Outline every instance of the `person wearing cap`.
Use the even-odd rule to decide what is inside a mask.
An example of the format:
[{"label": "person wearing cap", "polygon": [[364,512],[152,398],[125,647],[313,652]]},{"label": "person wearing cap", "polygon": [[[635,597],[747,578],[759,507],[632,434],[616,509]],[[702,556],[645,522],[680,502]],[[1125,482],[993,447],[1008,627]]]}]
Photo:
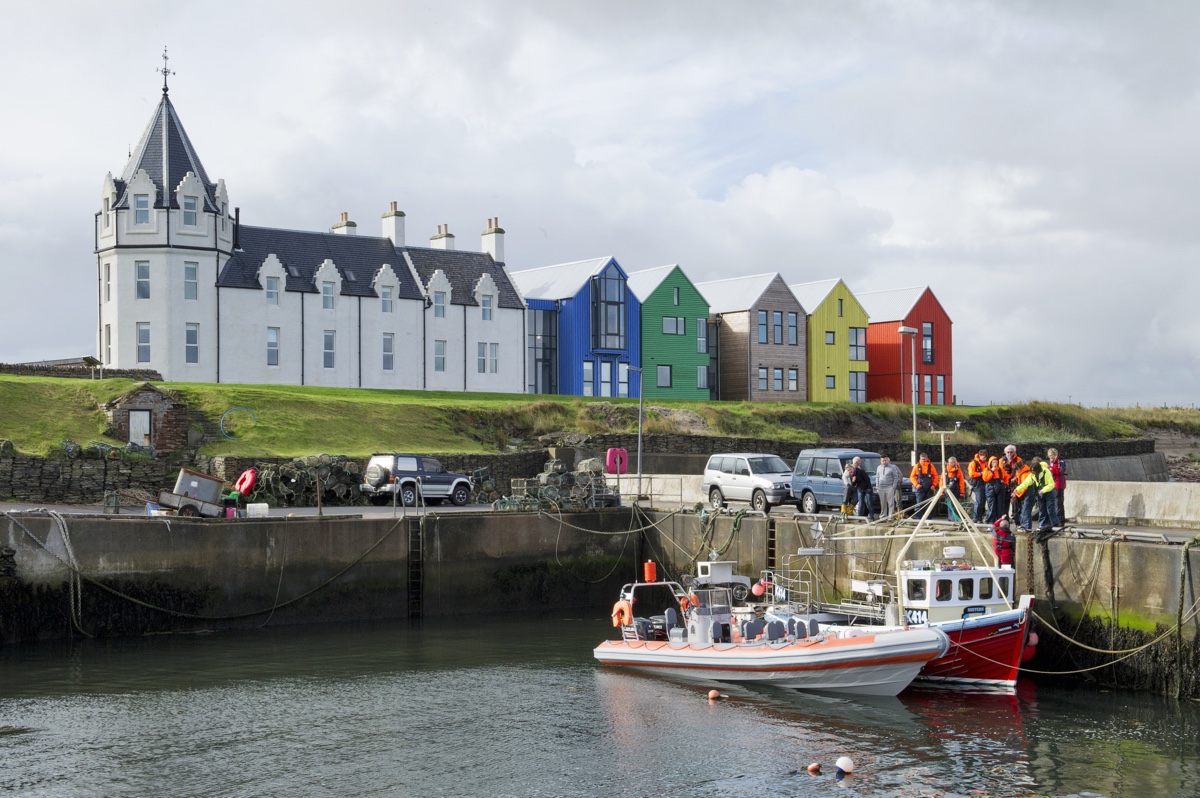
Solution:
[{"label": "person wearing cap", "polygon": [[918,503],[932,498],[936,491],[939,483],[939,475],[937,470],[926,453],[921,453],[917,464],[913,466],[910,476],[911,481],[916,491],[916,498]]},{"label": "person wearing cap", "polygon": [[893,463],[887,455],[882,455],[876,471],[875,487],[879,495],[881,507],[880,512],[881,519],[893,516],[898,512],[900,483],[902,476],[900,469]]}]

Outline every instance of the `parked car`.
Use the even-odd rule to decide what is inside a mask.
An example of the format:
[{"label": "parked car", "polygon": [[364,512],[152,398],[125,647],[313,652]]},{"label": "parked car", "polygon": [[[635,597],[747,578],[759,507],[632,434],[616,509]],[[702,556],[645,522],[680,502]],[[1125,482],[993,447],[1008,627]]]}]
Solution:
[{"label": "parked car", "polygon": [[722,508],[727,501],[748,501],[753,509],[768,513],[770,507],[791,502],[790,483],[792,469],[778,455],[759,453],[731,453],[712,455],[706,465],[702,485],[702,492],[708,496],[710,506],[714,509]]},{"label": "parked car", "polygon": [[[874,487],[876,470],[880,463],[881,456],[877,453],[851,448],[802,449],[797,458],[790,480],[791,495],[804,513],[817,513],[821,507],[839,506],[843,503],[845,488],[841,475],[845,467],[856,457],[860,457]],[[899,503],[902,508],[915,503],[915,494],[907,476],[901,476]],[[902,463],[896,463],[902,475],[908,470]],[[874,497],[875,509],[879,509],[879,500],[877,492]]]},{"label": "parked car", "polygon": [[364,481],[360,487],[361,492],[377,504],[400,503],[406,506],[415,506],[419,498],[436,503],[448,498],[456,506],[466,505],[470,499],[473,487],[470,476],[447,471],[437,459],[429,456],[412,454],[378,453],[371,457],[364,474]]}]

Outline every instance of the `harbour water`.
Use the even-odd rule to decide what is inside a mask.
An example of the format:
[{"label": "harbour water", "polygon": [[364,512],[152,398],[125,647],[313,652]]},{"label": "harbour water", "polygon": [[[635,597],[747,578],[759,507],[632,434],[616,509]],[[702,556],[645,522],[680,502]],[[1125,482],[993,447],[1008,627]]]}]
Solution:
[{"label": "harbour water", "polygon": [[[626,674],[595,665],[590,649],[613,631],[606,617],[549,617],[271,629],[231,633],[13,646],[0,649],[0,793],[27,796],[820,796],[1094,796],[1138,798],[1200,795],[1200,705],[1140,695],[1023,683],[1014,694],[981,694],[912,687],[896,699],[853,699],[717,684],[728,699],[712,703],[704,697],[711,686]],[[843,754],[855,759],[855,774],[837,782],[832,763]],[[812,761],[824,764],[824,775],[810,776],[804,768]]]}]

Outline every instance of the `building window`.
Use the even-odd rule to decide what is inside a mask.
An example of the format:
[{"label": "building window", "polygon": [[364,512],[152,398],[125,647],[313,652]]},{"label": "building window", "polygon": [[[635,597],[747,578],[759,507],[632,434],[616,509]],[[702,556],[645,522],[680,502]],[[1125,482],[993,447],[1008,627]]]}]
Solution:
[{"label": "building window", "polygon": [[198,263],[192,262],[184,262],[184,300],[198,300]]},{"label": "building window", "polygon": [[150,265],[149,261],[135,261],[136,281],[136,299],[150,299]]},{"label": "building window", "polygon": [[773,390],[778,391],[783,391],[783,368],[774,368],[772,376],[773,378]]},{"label": "building window", "polygon": [[223,232],[226,228],[227,203],[223,202],[221,204],[221,229]]},{"label": "building window", "polygon": [[630,371],[628,363],[618,363],[618,397],[630,397]]},{"label": "building window", "polygon": [[135,224],[141,225],[149,224],[149,195],[143,194],[135,195]]},{"label": "building window", "polygon": [[825,379],[826,385],[826,390],[836,390],[836,379],[835,375],[827,375]]},{"label": "building window", "polygon": [[592,278],[591,286],[592,300],[592,313],[593,347],[601,349],[624,349],[626,345],[626,320],[625,280],[615,265],[609,265],[602,275]]},{"label": "building window", "polygon": [[434,314],[435,318],[444,318],[446,313],[446,296],[445,292],[434,292],[433,301]]},{"label": "building window", "polygon": [[106,365],[111,365],[111,325],[106,324],[104,330],[104,360]]},{"label": "building window", "polygon": [[760,367],[758,370],[758,389],[765,392],[768,388],[768,369],[764,367]]},{"label": "building window", "polygon": [[668,335],[686,335],[686,319],[683,317],[663,317],[662,324],[663,334]]},{"label": "building window", "polygon": [[106,197],[103,202],[103,227],[107,229],[109,227],[110,199]]},{"label": "building window", "polygon": [[776,311],[772,313],[773,329],[773,342],[776,344],[783,344],[783,315],[781,311]]},{"label": "building window", "polygon": [[104,266],[104,301],[107,302],[111,300],[111,264],[107,262]]},{"label": "building window", "polygon": [[922,362],[925,364],[934,364],[933,338],[933,322],[922,322]]},{"label": "building window", "polygon": [[334,309],[334,283],[330,281],[322,282],[322,309]]},{"label": "building window", "polygon": [[923,404],[928,405],[932,404],[932,375],[926,374],[923,377]]},{"label": "building window", "polygon": [[499,343],[489,343],[489,373],[495,374],[498,373],[498,353]]},{"label": "building window", "polygon": [[394,333],[383,333],[382,344],[382,367],[384,371],[390,371],[394,370]]},{"label": "building window", "polygon": [[831,345],[835,344],[835,331],[825,331],[825,341],[826,345]]},{"label": "building window", "polygon": [[481,374],[486,373],[487,344],[483,342],[479,342],[477,345],[477,372]]},{"label": "building window", "polygon": [[276,327],[267,327],[267,366],[279,366],[279,348],[280,328]]},{"label": "building window", "polygon": [[849,330],[849,359],[852,361],[866,361],[867,357],[866,350],[866,328],[859,328],[851,327]]},{"label": "building window", "polygon": [[267,277],[265,281],[265,300],[268,305],[279,305],[279,277]]},{"label": "building window", "polygon": [[849,375],[849,399],[853,402],[865,403],[867,400],[867,372],[856,372],[852,371]]},{"label": "building window", "polygon": [[532,309],[527,312],[528,346],[528,374],[530,381],[529,392],[536,394],[558,394],[557,375],[558,364],[557,357],[557,313],[553,310],[542,310]]},{"label": "building window", "polygon": [[789,312],[787,321],[788,323],[788,345],[798,345],[797,313],[793,312]]},{"label": "building window", "polygon": [[677,286],[672,289],[673,293],[673,305],[678,306],[679,304],[679,292],[680,290]]},{"label": "building window", "polygon": [[183,204],[183,224],[186,226],[195,227],[197,224],[197,197],[185,196]]},{"label": "building window", "polygon": [[595,395],[594,386],[594,362],[586,359],[582,364],[582,395],[586,397],[590,397]]},{"label": "building window", "polygon": [[708,376],[708,368],[705,366],[697,366],[697,389],[709,389]]},{"label": "building window", "polygon": [[945,405],[945,375],[937,375],[937,390],[936,403],[939,405]]},{"label": "building window", "polygon": [[838,297],[837,304],[837,313],[838,317],[843,317],[843,299]]},{"label": "building window", "polygon": [[381,313],[393,313],[393,295],[394,289],[390,286],[381,287]]},{"label": "building window", "polygon": [[706,354],[708,351],[708,325],[706,319],[697,319],[697,352]]},{"label": "building window", "polygon": [[600,367],[597,396],[613,396],[613,388],[612,381],[613,375],[612,366],[612,362],[607,360],[600,361]]},{"label": "building window", "polygon": [[326,370],[335,368],[335,331],[331,330],[325,330],[323,336],[323,366]]},{"label": "building window", "polygon": [[656,386],[660,388],[668,388],[672,387],[672,366],[668,365],[657,365],[657,377]]},{"label": "building window", "polygon": [[151,363],[151,350],[150,327],[150,323],[137,323],[136,327],[137,349],[137,363]]},{"label": "building window", "polygon": [[198,355],[199,351],[198,341],[199,333],[199,324],[191,323],[187,323],[185,329],[185,362],[188,364],[198,364],[199,359]]},{"label": "building window", "polygon": [[758,313],[758,342],[765,345],[768,341],[768,333],[767,312],[760,310]]},{"label": "building window", "polygon": [[794,392],[798,390],[798,368],[788,368],[788,390]]},{"label": "building window", "polygon": [[445,372],[445,364],[446,340],[435,340],[434,353],[434,368],[435,372]]},{"label": "building window", "polygon": [[483,321],[491,321],[493,318],[493,295],[481,295],[481,317]]}]

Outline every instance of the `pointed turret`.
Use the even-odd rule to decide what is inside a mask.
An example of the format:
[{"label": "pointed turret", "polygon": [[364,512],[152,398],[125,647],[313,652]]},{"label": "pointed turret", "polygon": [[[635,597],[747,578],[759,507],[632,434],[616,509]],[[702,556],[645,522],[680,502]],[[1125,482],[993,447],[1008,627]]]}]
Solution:
[{"label": "pointed turret", "polygon": [[118,196],[115,208],[128,209],[130,201],[129,183],[143,170],[157,188],[154,207],[179,209],[176,190],[188,172],[192,172],[203,183],[204,211],[220,212],[216,199],[216,185],[210,180],[193,147],[164,86],[162,98],[118,180],[114,181]]}]

